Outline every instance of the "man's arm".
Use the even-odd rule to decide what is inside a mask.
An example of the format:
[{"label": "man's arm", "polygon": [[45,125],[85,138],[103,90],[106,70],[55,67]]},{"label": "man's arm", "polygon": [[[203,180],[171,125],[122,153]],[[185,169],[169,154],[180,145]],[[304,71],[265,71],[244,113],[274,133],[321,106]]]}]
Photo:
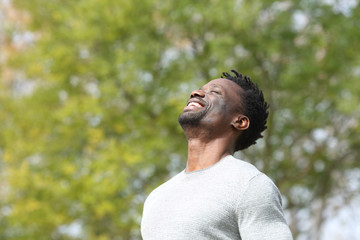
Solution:
[{"label": "man's arm", "polygon": [[279,191],[272,181],[264,174],[259,174],[250,180],[242,198],[239,202],[237,207],[238,215],[238,223],[240,235],[243,240],[285,240],[289,240],[293,239],[290,231],[283,214],[280,194]]}]

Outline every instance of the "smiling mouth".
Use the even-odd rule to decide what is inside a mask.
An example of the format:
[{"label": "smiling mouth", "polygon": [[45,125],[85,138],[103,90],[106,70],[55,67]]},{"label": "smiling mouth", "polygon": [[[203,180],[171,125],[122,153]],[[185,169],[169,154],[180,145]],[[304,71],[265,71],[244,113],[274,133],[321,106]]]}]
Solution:
[{"label": "smiling mouth", "polygon": [[187,105],[184,109],[185,110],[192,110],[197,109],[204,108],[204,105],[203,104],[196,101],[189,101]]},{"label": "smiling mouth", "polygon": [[191,102],[186,106],[191,107],[203,107],[203,105],[199,104],[201,103],[193,102]]}]

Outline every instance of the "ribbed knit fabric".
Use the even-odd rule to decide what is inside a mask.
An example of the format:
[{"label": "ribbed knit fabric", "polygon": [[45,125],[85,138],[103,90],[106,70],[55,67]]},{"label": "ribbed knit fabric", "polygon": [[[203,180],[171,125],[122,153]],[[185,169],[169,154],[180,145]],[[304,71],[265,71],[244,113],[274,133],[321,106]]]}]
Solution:
[{"label": "ribbed knit fabric", "polygon": [[153,191],[148,197],[145,203],[141,225],[141,232],[144,240],[187,240],[215,239],[270,240],[291,240],[292,236],[283,216],[279,191],[271,180],[249,163],[236,159],[229,155],[211,167],[201,170],[187,173],[183,171]]}]

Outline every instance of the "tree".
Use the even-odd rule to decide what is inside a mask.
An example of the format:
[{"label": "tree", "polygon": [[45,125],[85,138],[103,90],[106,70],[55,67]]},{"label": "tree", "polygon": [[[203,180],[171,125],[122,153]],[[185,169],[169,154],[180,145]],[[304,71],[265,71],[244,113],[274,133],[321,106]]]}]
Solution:
[{"label": "tree", "polygon": [[[16,0],[10,8],[17,17],[7,15],[8,23],[1,28],[5,36],[2,46],[9,53],[1,64],[1,123],[0,148],[1,152],[0,239],[137,239],[143,201],[148,193],[172,174],[184,167],[186,154],[186,141],[176,120],[190,92],[209,80],[220,76],[222,71],[234,68],[252,77],[262,88],[272,108],[265,138],[256,146],[238,155],[253,163],[273,178],[283,194],[290,225],[295,236],[319,239],[327,203],[341,191],[341,197],[353,199],[353,192],[346,188],[349,174],[358,172],[359,122],[358,92],[360,88],[357,25],[359,6],[306,1],[279,2],[263,1],[188,1],[162,2],[153,0],[133,1],[46,1],[40,0],[30,1]],[[313,221],[308,227],[304,221]]]}]

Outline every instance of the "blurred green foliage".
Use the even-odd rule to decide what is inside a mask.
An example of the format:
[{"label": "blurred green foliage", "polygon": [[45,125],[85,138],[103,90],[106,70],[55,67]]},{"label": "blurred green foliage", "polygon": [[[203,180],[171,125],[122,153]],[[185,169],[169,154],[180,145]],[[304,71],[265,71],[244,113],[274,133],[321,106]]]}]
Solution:
[{"label": "blurred green foliage", "polygon": [[[0,65],[0,133],[0,239],[140,239],[139,226],[143,202],[150,191],[186,165],[186,141],[177,120],[190,92],[212,79],[219,77],[222,71],[237,70],[252,77],[260,86],[271,106],[271,113],[265,137],[255,146],[237,155],[257,166],[274,180],[282,192],[289,222],[295,236],[317,237],[324,220],[323,212],[332,196],[353,197],[354,192],[348,188],[348,173],[360,170],[359,157],[360,135],[359,114],[360,70],[359,4],[346,4],[304,0],[292,1],[176,1],[136,0],[132,1],[84,0],[73,1],[67,0],[15,0],[2,6],[1,47],[4,53]],[[306,209],[314,227],[303,227],[298,211]]]}]

